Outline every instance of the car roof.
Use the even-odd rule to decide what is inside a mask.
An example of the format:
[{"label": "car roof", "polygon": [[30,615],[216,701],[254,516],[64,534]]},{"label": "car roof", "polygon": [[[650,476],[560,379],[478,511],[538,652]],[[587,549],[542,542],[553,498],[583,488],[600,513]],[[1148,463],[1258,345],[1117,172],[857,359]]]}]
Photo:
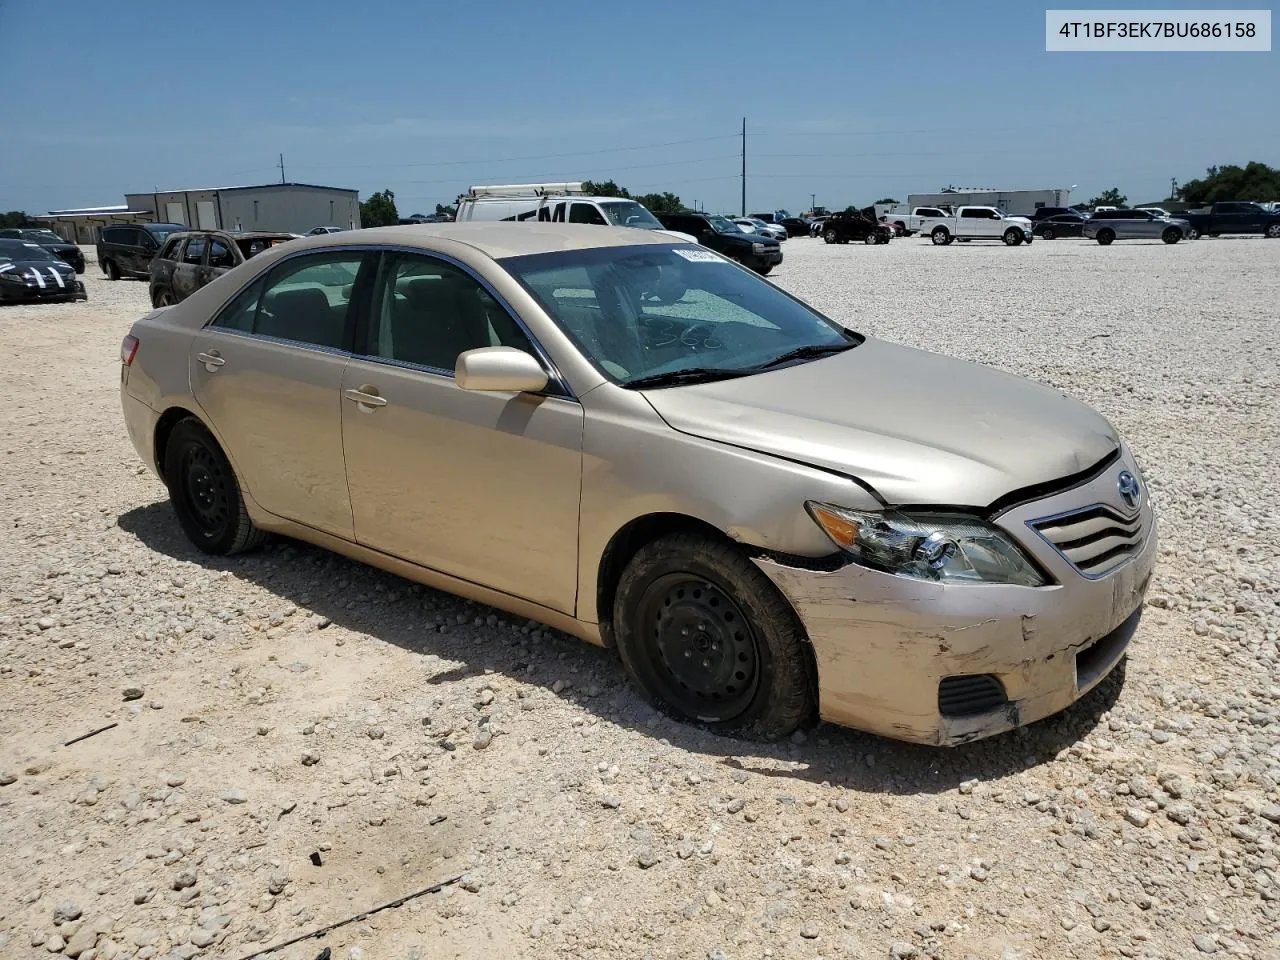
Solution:
[{"label": "car roof", "polygon": [[433,249],[432,240],[450,240],[470,246],[492,259],[553,252],[611,247],[668,244],[680,242],[669,235],[635,228],[563,223],[486,221],[415,224],[370,228],[300,238],[290,243],[290,251],[370,244],[405,246],[419,245],[428,250]]},{"label": "car roof", "polygon": [[182,238],[198,235],[215,235],[229,238],[234,241],[246,239],[293,239],[294,234],[282,231],[244,231],[240,232],[214,229],[208,229],[186,230],[173,233],[169,239]]}]

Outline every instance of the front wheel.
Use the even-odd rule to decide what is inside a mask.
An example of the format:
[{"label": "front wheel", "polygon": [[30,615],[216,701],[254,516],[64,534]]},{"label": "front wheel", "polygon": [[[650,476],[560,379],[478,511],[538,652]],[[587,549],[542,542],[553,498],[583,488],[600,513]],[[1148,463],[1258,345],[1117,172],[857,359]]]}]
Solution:
[{"label": "front wheel", "polygon": [[216,555],[229,555],[256,547],[266,535],[252,523],[241,495],[239,482],[229,461],[208,429],[196,418],[188,417],[175,425],[165,446],[164,477],[177,518],[188,538],[201,551]]},{"label": "front wheel", "polygon": [[1098,232],[1096,236],[1096,240],[1099,245],[1109,245],[1115,240],[1116,236],[1113,230],[1107,229],[1103,229]]},{"label": "front wheel", "polygon": [[951,242],[949,231],[944,227],[939,226],[934,229],[931,234],[931,240],[934,245],[945,245]]},{"label": "front wheel", "polygon": [[1265,235],[1267,238],[1276,239],[1280,239],[1280,223],[1272,223],[1266,228]]},{"label": "front wheel", "polygon": [[1021,244],[1024,238],[1022,232],[1016,229],[1011,228],[1003,234],[1003,241],[1008,246],[1016,246]]},{"label": "front wheel", "polygon": [[626,670],[643,693],[662,708],[681,718],[706,725],[714,731],[773,739],[789,734],[813,717],[814,700],[804,630],[789,603],[738,546],[697,534],[671,534],[643,546],[630,561],[620,580],[613,611],[617,648]]},{"label": "front wheel", "polygon": [[160,289],[153,294],[152,301],[155,308],[167,307],[173,305],[174,301],[173,297],[170,291],[166,289]]},{"label": "front wheel", "polygon": [[828,244],[835,244],[838,240],[838,235],[835,229],[827,229],[823,234],[824,242]]},{"label": "front wheel", "polygon": [[879,236],[874,232],[867,235],[864,239],[864,243],[867,245],[877,245],[880,241]]},{"label": "front wheel", "polygon": [[1171,227],[1164,230],[1161,237],[1162,241],[1166,244],[1177,244],[1181,239],[1181,233],[1177,228]]},{"label": "front wheel", "polygon": [[121,274],[118,265],[112,260],[108,260],[104,262],[103,267],[106,277],[110,281],[115,281],[119,280]]},{"label": "front wheel", "polygon": [[1045,228],[1040,235],[1043,240],[1051,240],[1055,239],[1055,231],[1051,228]]}]

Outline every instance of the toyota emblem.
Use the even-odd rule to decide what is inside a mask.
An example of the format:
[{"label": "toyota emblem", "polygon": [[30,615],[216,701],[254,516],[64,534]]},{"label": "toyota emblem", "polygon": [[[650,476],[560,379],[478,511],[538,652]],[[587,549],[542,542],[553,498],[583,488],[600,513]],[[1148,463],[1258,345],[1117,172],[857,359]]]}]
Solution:
[{"label": "toyota emblem", "polygon": [[1141,489],[1138,481],[1132,473],[1123,469],[1119,474],[1117,480],[1118,492],[1126,504],[1132,509],[1137,509],[1141,499]]}]

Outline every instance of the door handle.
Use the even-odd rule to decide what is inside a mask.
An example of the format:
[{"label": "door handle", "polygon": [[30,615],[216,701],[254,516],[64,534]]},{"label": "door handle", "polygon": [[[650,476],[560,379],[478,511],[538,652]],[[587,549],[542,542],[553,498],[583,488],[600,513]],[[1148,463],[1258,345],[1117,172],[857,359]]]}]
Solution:
[{"label": "door handle", "polygon": [[197,354],[197,360],[203,364],[208,372],[212,373],[225,364],[225,359],[221,356],[217,350],[211,350]]},{"label": "door handle", "polygon": [[387,401],[377,393],[376,388],[371,385],[363,385],[358,388],[344,390],[344,397],[356,403],[363,413],[372,413],[374,408],[386,406]]}]

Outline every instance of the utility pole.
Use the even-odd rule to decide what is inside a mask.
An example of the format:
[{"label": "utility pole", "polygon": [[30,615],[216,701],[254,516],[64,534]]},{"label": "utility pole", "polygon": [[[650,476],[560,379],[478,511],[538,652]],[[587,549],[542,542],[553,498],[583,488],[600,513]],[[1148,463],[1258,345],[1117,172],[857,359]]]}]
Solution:
[{"label": "utility pole", "polygon": [[746,197],[746,117],[742,118],[742,156],[741,179],[741,216],[745,218],[747,214]]},{"label": "utility pole", "polygon": [[812,213],[816,206],[816,194],[811,193],[811,201],[810,212]]},{"label": "utility pole", "polygon": [[280,181],[282,185],[286,182],[285,177],[285,170],[283,158],[283,154],[281,152],[279,157],[280,177]]}]

